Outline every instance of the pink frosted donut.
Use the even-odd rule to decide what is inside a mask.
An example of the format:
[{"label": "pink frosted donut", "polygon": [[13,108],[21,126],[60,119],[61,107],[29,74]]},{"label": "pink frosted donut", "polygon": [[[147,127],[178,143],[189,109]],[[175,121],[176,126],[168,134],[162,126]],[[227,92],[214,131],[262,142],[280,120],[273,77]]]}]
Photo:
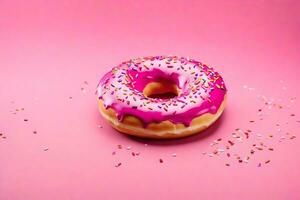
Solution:
[{"label": "pink frosted donut", "polygon": [[[216,121],[223,111],[225,106],[226,94],[226,88],[222,78],[216,71],[200,62],[187,58],[172,56],[154,56],[134,59],[124,62],[114,68],[106,74],[100,81],[97,88],[98,103],[100,112],[104,118],[108,120],[112,126],[121,132],[137,136],[151,138],[175,138],[182,137],[202,131]],[[173,93],[173,96],[165,96],[163,95]]]}]

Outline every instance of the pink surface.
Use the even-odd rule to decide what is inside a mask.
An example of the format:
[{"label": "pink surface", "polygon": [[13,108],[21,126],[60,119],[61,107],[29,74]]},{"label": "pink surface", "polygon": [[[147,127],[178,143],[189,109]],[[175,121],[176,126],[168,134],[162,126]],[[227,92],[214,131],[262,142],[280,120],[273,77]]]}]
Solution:
[{"label": "pink surface", "polygon": [[[297,0],[249,1],[151,1],[140,3],[133,1],[120,1],[116,4],[109,1],[15,1],[1,0],[0,5],[0,104],[0,200],[35,199],[212,199],[300,199],[299,189],[300,179],[300,141],[298,134],[300,127],[299,99],[300,47],[300,4]],[[228,104],[225,112],[219,121],[205,132],[193,137],[171,141],[150,141],[131,138],[114,131],[99,115],[94,93],[100,77],[113,66],[131,57],[170,54],[191,57],[213,66],[222,74],[228,89]],[[242,138],[232,138],[236,128],[251,129],[248,140],[245,133],[241,133]],[[228,140],[236,143],[227,150]],[[223,139],[215,145],[210,144],[219,138]],[[253,144],[259,145],[263,142],[262,147],[254,148]],[[248,153],[252,149],[256,150],[254,154]],[[133,157],[132,152],[140,154]]]}]

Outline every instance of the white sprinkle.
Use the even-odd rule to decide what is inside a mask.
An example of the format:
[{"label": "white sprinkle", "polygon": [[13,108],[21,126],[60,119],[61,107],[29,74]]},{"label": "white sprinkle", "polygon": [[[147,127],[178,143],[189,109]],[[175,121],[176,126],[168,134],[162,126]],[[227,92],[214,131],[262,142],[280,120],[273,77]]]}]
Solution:
[{"label": "white sprinkle", "polygon": [[131,148],[131,146],[126,147],[127,150],[130,150]]},{"label": "white sprinkle", "polygon": [[225,150],[220,148],[219,147],[218,152],[224,152]]},{"label": "white sprinkle", "polygon": [[209,145],[212,146],[217,145],[219,143],[215,141],[214,141]]},{"label": "white sprinkle", "polygon": [[177,155],[178,154],[174,153],[170,155],[173,157],[177,157]]},{"label": "white sprinkle", "polygon": [[258,116],[262,116],[262,112],[260,112],[259,111]]},{"label": "white sprinkle", "polygon": [[262,137],[262,134],[256,134],[257,137]]}]

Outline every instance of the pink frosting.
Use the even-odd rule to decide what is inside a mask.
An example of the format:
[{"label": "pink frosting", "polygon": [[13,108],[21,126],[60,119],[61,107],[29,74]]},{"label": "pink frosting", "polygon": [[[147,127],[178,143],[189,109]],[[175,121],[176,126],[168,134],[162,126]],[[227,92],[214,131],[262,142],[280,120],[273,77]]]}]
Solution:
[{"label": "pink frosting", "polygon": [[[154,122],[158,123],[163,121],[168,120],[174,123],[182,123],[188,127],[193,119],[206,113],[216,113],[221,105],[227,90],[220,74],[215,71],[211,68],[195,60],[173,56],[156,56],[152,57],[136,58],[122,63],[103,76],[98,85],[97,92],[98,98],[102,100],[106,108],[112,108],[116,111],[117,117],[121,122],[126,115],[131,115],[137,117],[143,122],[145,127],[150,123]],[[179,95],[173,98],[165,99],[150,98],[143,95],[143,90],[148,83],[160,81],[161,80],[167,80],[171,83],[176,84],[180,91]]]}]

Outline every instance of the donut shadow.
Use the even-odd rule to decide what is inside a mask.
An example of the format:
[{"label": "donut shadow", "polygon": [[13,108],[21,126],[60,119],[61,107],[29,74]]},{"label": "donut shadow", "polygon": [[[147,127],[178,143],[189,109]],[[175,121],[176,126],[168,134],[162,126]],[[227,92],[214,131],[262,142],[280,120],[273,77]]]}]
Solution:
[{"label": "donut shadow", "polygon": [[224,111],[220,117],[209,127],[205,130],[190,136],[174,139],[155,139],[141,138],[134,136],[125,134],[119,131],[117,131],[125,137],[132,140],[136,141],[136,142],[145,144],[161,146],[176,145],[183,145],[189,143],[197,142],[201,140],[203,140],[210,137],[216,133],[217,131],[221,126],[223,122],[226,117],[226,110],[224,110]]}]

